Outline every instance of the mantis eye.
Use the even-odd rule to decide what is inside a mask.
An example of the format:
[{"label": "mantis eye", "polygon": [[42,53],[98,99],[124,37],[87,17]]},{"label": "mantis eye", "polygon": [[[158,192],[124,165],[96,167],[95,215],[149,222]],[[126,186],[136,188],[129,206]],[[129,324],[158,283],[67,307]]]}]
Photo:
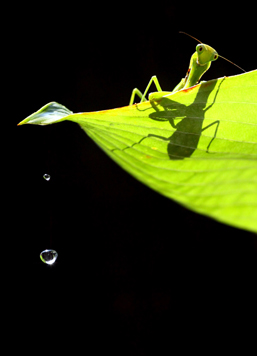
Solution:
[{"label": "mantis eye", "polygon": [[200,44],[199,43],[196,47],[196,51],[199,53],[201,53],[203,51],[204,47]]},{"label": "mantis eye", "polygon": [[199,44],[196,46],[196,50],[198,53],[199,54],[203,53],[205,50],[206,49],[204,44]]},{"label": "mantis eye", "polygon": [[217,60],[218,58],[218,54],[214,54],[213,59],[213,60]]}]

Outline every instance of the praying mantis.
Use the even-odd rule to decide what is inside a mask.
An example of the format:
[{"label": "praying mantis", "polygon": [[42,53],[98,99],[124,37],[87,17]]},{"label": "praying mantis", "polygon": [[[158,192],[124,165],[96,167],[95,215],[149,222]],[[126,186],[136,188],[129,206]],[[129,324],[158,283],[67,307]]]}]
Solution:
[{"label": "praying mantis", "polygon": [[152,76],[145,90],[144,94],[140,93],[142,92],[136,88],[133,89],[130,100],[129,105],[133,105],[135,99],[135,95],[138,95],[141,99],[140,103],[146,100],[146,96],[149,89],[152,83],[154,83],[158,91],[150,94],[149,99],[154,96],[154,98],[159,98],[165,95],[173,93],[177,91],[191,87],[197,84],[201,78],[204,73],[210,68],[212,61],[216,61],[220,57],[224,59],[233,64],[245,72],[246,71],[234,63],[230,61],[224,57],[218,55],[217,51],[210,46],[202,43],[201,41],[190,35],[184,32],[179,33],[183,33],[194,39],[200,43],[196,47],[196,51],[191,57],[189,67],[185,77],[181,79],[180,83],[171,91],[162,91],[161,87],[158,80],[156,76]]}]

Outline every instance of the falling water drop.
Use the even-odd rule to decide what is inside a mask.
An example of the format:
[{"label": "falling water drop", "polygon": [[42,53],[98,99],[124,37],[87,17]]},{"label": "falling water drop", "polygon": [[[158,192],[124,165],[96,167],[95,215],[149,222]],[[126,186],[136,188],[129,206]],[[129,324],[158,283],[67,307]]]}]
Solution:
[{"label": "falling water drop", "polygon": [[49,181],[51,178],[52,177],[48,174],[44,174],[43,177],[45,180]]},{"label": "falling water drop", "polygon": [[49,250],[47,249],[43,251],[40,254],[40,259],[45,263],[49,265],[52,265],[56,260],[58,256],[58,254],[55,250],[49,249]]}]

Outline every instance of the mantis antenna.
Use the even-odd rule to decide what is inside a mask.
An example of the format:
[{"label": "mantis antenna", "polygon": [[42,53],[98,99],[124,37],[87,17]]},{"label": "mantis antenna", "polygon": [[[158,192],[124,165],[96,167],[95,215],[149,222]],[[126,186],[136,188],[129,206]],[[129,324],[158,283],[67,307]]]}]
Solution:
[{"label": "mantis antenna", "polygon": [[[220,55],[217,55],[220,57],[234,65],[243,71],[246,72],[245,70],[237,65],[233,62]],[[184,32],[180,31],[179,32],[179,33],[183,33],[199,42],[199,43],[203,43],[201,41],[194,37]]]},{"label": "mantis antenna", "polygon": [[244,72],[246,72],[244,69],[237,65],[233,62],[220,55],[218,56],[220,57],[234,65],[240,69]]},{"label": "mantis antenna", "polygon": [[190,37],[194,39],[200,43],[203,43],[201,41],[190,35],[184,32],[180,31],[179,32],[179,33],[183,33]]}]

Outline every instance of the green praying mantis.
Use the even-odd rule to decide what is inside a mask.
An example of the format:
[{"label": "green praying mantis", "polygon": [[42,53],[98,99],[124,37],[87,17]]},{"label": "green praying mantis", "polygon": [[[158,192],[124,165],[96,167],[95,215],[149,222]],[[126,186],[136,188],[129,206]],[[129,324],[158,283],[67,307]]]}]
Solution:
[{"label": "green praying mantis", "polygon": [[141,99],[140,103],[146,100],[146,96],[149,89],[152,83],[154,83],[157,89],[157,92],[151,93],[149,96],[149,101],[154,96],[155,99],[175,92],[184,89],[191,87],[197,84],[201,78],[204,73],[210,68],[212,61],[216,61],[220,57],[224,59],[233,64],[245,72],[246,71],[234,63],[230,61],[224,57],[218,55],[217,51],[210,46],[202,43],[201,41],[190,35],[184,32],[179,32],[185,34],[194,39],[200,43],[196,47],[196,52],[191,56],[189,67],[187,72],[185,78],[182,78],[180,82],[171,92],[167,91],[162,91],[161,87],[158,80],[156,76],[152,76],[145,90],[144,94],[140,93],[142,92],[136,88],[133,89],[130,100],[129,105],[133,105],[135,99],[135,95],[138,95]]}]

